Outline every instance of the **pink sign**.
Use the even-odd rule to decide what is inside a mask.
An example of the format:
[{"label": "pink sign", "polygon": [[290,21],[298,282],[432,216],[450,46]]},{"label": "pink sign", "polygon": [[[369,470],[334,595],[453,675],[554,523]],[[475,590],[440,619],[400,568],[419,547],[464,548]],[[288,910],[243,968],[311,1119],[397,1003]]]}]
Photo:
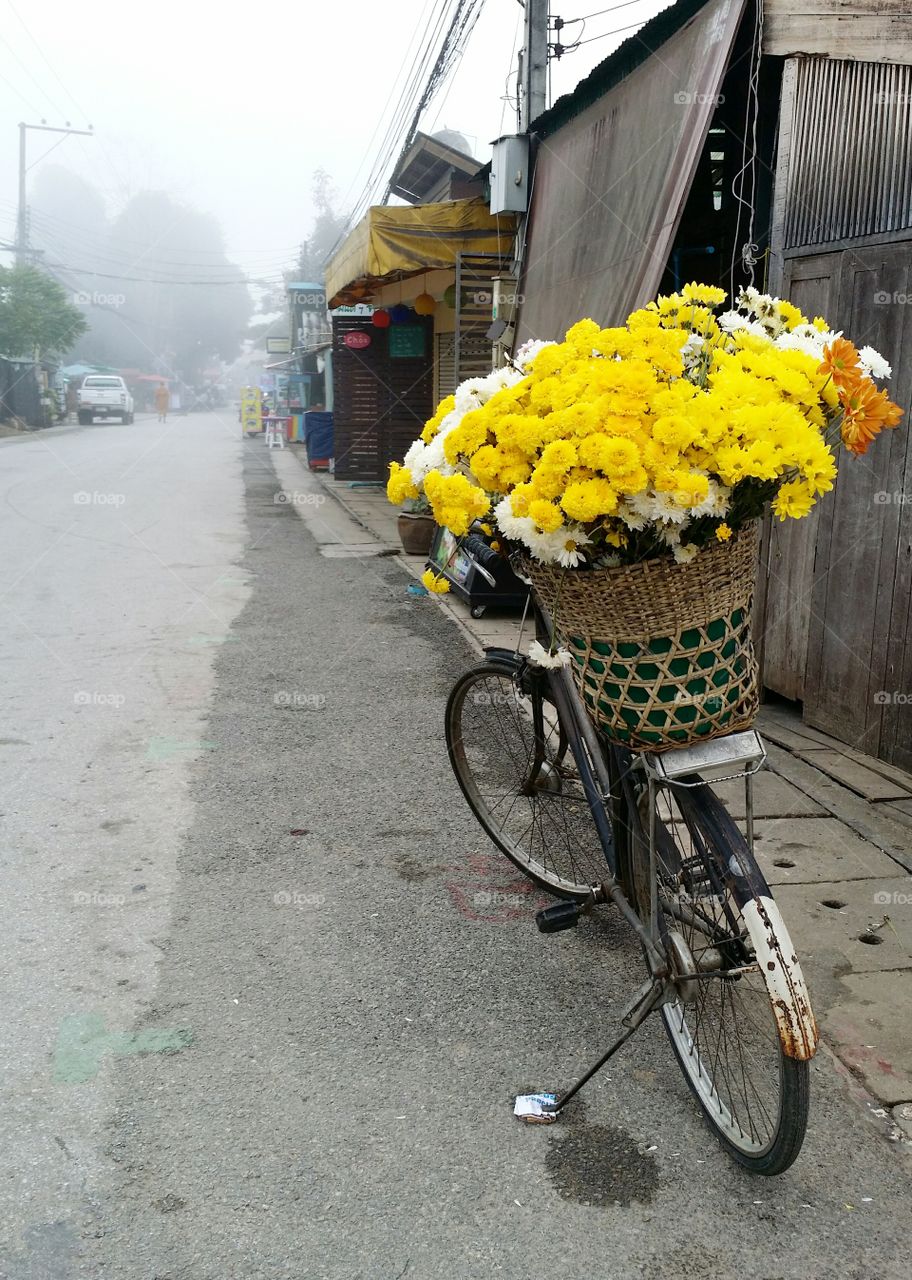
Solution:
[{"label": "pink sign", "polygon": [[371,344],[372,339],[370,333],[363,331],[352,331],[343,335],[343,344],[349,348],[358,350],[366,348]]}]

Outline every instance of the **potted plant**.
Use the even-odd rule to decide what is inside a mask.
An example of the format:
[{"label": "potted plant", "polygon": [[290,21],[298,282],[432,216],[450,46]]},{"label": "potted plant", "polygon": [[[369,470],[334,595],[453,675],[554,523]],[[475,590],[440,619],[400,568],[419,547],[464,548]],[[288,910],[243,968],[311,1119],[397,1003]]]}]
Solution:
[{"label": "potted plant", "polygon": [[429,554],[437,526],[431,511],[431,507],[427,498],[422,494],[415,498],[407,498],[398,517],[397,525],[404,552],[410,555],[425,556]]}]

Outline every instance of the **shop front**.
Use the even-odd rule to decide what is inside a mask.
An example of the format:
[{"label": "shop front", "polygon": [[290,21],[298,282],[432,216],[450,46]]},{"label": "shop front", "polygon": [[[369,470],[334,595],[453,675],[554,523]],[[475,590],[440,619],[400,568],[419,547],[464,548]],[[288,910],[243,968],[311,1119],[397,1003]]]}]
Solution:
[{"label": "shop front", "polygon": [[512,254],[515,226],[513,217],[491,215],[481,198],[407,207],[373,207],[337,251],[327,267],[327,294],[332,320],[331,365],[335,439],[335,475],[342,479],[384,480],[391,461],[400,459],[442,396],[449,394],[460,379],[490,371],[491,363],[490,323],[493,280],[505,270]]}]

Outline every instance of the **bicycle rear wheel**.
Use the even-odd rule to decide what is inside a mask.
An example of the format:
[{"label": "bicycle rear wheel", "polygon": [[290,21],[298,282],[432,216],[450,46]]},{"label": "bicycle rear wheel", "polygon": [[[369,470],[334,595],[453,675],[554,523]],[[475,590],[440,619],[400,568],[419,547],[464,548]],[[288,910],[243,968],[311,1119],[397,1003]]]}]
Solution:
[{"label": "bicycle rear wheel", "polygon": [[527,677],[525,690],[519,682],[519,666],[490,660],[464,673],[451,691],[446,710],[446,738],[450,760],[461,789],[481,825],[500,850],[531,880],[559,897],[584,900],[592,885],[606,879],[607,863],[574,760],[549,693],[546,676],[537,673]]},{"label": "bicycle rear wheel", "polygon": [[[789,936],[767,885],[741,832],[713,792],[705,786],[659,789],[655,817],[660,937],[677,978],[678,999],[662,1006],[662,1017],[680,1067],[715,1134],[735,1160],[756,1174],[775,1175],[787,1169],[799,1154],[807,1126],[809,1099],[809,1059],[816,1047],[816,1030],[801,972]],[[639,809],[634,878],[636,902],[645,919],[649,913],[647,792],[644,788]]]}]

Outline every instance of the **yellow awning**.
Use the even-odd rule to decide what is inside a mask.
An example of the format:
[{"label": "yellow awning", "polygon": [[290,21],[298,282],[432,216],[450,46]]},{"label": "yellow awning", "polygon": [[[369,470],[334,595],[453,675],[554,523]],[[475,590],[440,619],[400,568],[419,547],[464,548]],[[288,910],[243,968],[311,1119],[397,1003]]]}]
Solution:
[{"label": "yellow awning", "polygon": [[384,283],[435,268],[455,267],[458,253],[510,253],[517,224],[513,215],[491,215],[484,200],[472,199],[413,206],[377,206],[372,208],[352,231],[329,262],[326,269],[326,292],[329,307],[347,304]]}]

